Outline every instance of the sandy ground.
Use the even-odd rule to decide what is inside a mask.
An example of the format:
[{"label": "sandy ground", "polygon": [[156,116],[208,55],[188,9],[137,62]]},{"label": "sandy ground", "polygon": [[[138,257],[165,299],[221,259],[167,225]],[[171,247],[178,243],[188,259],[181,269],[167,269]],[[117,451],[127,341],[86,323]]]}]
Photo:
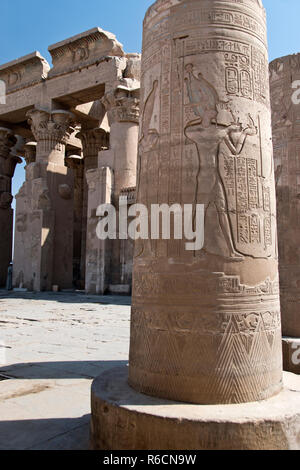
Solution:
[{"label": "sandy ground", "polygon": [[79,293],[42,293],[38,294],[26,293],[9,293],[0,290],[0,450],[21,449],[51,450],[88,449],[90,412],[90,389],[92,380],[104,370],[128,362],[130,316],[130,297],[89,296]]}]

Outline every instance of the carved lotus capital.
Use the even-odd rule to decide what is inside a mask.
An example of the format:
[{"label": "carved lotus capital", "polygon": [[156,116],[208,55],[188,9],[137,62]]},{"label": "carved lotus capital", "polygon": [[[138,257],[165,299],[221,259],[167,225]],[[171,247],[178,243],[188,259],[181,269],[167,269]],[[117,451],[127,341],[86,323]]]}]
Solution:
[{"label": "carved lotus capital", "polygon": [[43,141],[53,141],[61,144],[65,144],[74,130],[75,119],[73,114],[64,110],[55,110],[51,112],[36,109],[32,109],[27,113],[28,121],[31,126],[32,133],[38,142]]},{"label": "carved lotus capital", "polygon": [[12,148],[13,148],[17,141],[16,137],[15,137],[10,129],[4,127],[0,127],[0,157],[7,159],[9,156]]},{"label": "carved lotus capital", "polygon": [[92,129],[82,130],[75,136],[80,139],[82,143],[83,150],[83,154],[84,158],[93,156],[97,156],[99,151],[103,150],[107,150],[109,146],[109,134],[104,130],[100,128],[96,128]]},{"label": "carved lotus capital", "polygon": [[109,123],[110,125],[116,122],[130,122],[139,123],[140,109],[140,92],[139,88],[130,89],[130,88],[123,86],[119,86],[114,90],[110,91],[106,93],[102,99],[102,103],[107,111]]}]

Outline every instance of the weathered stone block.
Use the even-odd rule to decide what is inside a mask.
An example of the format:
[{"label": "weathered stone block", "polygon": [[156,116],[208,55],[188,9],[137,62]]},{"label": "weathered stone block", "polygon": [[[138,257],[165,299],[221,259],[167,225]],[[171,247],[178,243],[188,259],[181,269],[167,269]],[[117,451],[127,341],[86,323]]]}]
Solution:
[{"label": "weathered stone block", "polygon": [[0,80],[3,80],[6,84],[6,92],[9,93],[17,91],[19,89],[28,87],[40,82],[47,78],[50,67],[47,61],[42,57],[40,53],[36,51],[25,56],[0,66]]},{"label": "weathered stone block", "polygon": [[91,449],[96,450],[285,450],[300,450],[300,378],[294,374],[284,373],[284,390],[278,395],[265,401],[234,405],[193,405],[164,400],[139,394],[127,385],[128,367],[108,370],[94,381],[92,388]]},{"label": "weathered stone block", "polygon": [[53,76],[70,72],[72,72],[83,67],[97,63],[111,56],[117,56],[121,57],[125,55],[121,44],[116,39],[115,35],[99,28],[95,28],[50,46],[48,49],[52,57],[53,67],[50,72],[49,76],[53,77]]}]

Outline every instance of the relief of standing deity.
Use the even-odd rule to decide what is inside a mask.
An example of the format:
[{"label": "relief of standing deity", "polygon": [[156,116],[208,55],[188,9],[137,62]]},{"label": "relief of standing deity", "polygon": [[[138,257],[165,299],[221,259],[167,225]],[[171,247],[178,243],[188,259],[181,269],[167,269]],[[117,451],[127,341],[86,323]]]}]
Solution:
[{"label": "relief of standing deity", "polygon": [[246,256],[260,257],[264,258],[271,255],[272,241],[272,232],[270,198],[270,189],[264,186],[263,175],[259,175],[260,159],[259,151],[251,153],[250,159],[245,151],[245,145],[248,138],[253,138],[258,135],[258,130],[250,114],[247,117],[247,124],[243,125],[230,109],[230,103],[221,101],[215,89],[200,73],[196,75],[192,64],[188,64],[185,69],[186,73],[185,81],[189,104],[192,108],[196,119],[189,122],[185,128],[185,136],[197,146],[198,168],[196,179],[195,204],[205,204],[205,220],[207,234],[216,229],[215,221],[211,221],[214,228],[207,227],[209,220],[208,214],[213,209],[218,218],[219,225],[223,239],[221,249],[215,253],[211,247],[203,247],[213,254],[228,254],[231,260],[241,260]]}]

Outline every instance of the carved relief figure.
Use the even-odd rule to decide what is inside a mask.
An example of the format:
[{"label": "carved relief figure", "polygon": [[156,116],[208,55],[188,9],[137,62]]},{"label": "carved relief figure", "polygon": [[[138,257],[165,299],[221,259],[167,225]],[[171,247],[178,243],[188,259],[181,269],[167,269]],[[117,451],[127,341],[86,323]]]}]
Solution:
[{"label": "carved relief figure", "polygon": [[[248,136],[254,136],[258,133],[250,114],[248,118],[248,125],[244,128],[229,109],[228,103],[222,103],[219,99],[216,91],[200,74],[195,78],[192,64],[187,64],[186,69],[188,76],[186,83],[189,100],[194,106],[194,112],[199,118],[189,123],[185,129],[185,135],[196,144],[199,163],[196,184],[195,203],[205,204],[205,214],[211,205],[214,205],[218,213],[219,223],[225,240],[229,250],[230,257],[234,259],[242,259],[244,255],[236,249],[233,236],[233,228],[228,212],[227,197],[223,181],[220,174],[220,152],[226,148],[235,159],[241,155]],[[199,182],[200,174],[204,184]]]},{"label": "carved relief figure", "polygon": [[[146,98],[142,115],[141,133],[141,137],[139,143],[138,166],[137,188],[136,193],[138,198],[140,192],[141,186],[140,181],[141,183],[141,171],[143,163],[142,162],[142,157],[145,153],[150,151],[154,149],[157,145],[159,140],[159,134],[156,128],[151,128],[151,124],[153,121],[153,117],[155,108],[155,104],[157,97],[157,92],[159,84],[158,80],[154,80],[152,88],[147,98]],[[152,252],[152,244],[151,240],[147,243],[139,238],[135,243],[134,253],[134,257],[140,257],[144,251],[146,243]]]},{"label": "carved relief figure", "polygon": [[155,80],[152,89],[145,102],[142,119],[142,126],[140,144],[142,148],[142,152],[148,151],[156,145],[159,137],[159,135],[156,129],[150,128],[151,123],[153,116],[156,97],[157,93],[158,85],[158,80]]}]

